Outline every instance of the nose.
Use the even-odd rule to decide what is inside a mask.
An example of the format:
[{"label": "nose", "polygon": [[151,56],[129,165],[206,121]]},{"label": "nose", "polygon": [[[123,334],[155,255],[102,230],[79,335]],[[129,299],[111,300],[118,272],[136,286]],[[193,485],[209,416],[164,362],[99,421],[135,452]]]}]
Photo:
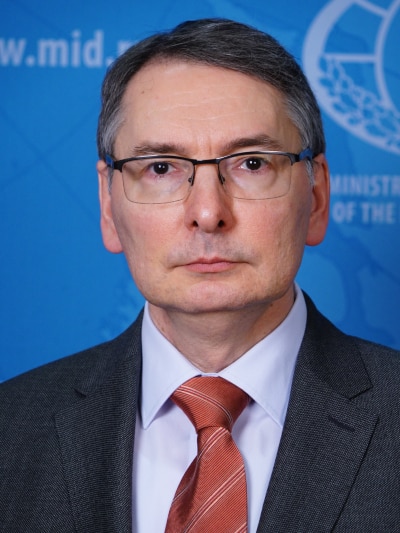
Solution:
[{"label": "nose", "polygon": [[228,229],[234,224],[233,205],[233,199],[227,195],[219,178],[217,165],[213,164],[209,164],[196,167],[194,182],[189,195],[185,201],[185,223],[188,228],[197,228],[206,233],[211,233]]}]

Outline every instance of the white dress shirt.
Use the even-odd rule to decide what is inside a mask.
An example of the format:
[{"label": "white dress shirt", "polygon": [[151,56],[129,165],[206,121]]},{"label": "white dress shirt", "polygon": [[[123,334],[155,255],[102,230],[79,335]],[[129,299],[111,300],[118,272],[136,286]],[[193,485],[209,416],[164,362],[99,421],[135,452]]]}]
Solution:
[{"label": "white dress shirt", "polygon": [[[169,398],[177,387],[194,376],[204,374],[191,364],[159,331],[152,322],[146,304],[142,328],[143,365],[141,401],[135,436],[133,478],[133,532],[138,533],[163,533],[171,503],[180,480],[197,453],[197,437],[193,426],[185,414]],[[288,316],[275,330],[227,368],[217,374],[243,389],[253,399],[235,423],[232,434],[244,460],[248,491],[249,533],[256,532],[265,496],[276,457],[286,413],[297,354],[304,334],[306,319],[306,308],[303,294],[296,285],[296,300]]]}]

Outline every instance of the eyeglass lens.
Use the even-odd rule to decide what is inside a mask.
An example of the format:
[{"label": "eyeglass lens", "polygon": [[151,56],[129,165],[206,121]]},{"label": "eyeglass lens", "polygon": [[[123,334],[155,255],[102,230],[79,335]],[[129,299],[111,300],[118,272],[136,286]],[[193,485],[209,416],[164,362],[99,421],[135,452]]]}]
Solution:
[{"label": "eyeglass lens", "polygon": [[[291,162],[289,156],[282,154],[241,154],[229,156],[220,160],[218,164],[218,169],[221,181],[227,194],[237,199],[265,199],[274,198],[285,195],[289,191],[291,172]],[[189,194],[190,188],[194,183],[195,165],[190,160],[160,156],[159,157],[139,159],[123,163],[122,172],[125,194],[130,201],[138,203],[167,203],[182,200]],[[195,166],[205,163],[201,162]]]}]

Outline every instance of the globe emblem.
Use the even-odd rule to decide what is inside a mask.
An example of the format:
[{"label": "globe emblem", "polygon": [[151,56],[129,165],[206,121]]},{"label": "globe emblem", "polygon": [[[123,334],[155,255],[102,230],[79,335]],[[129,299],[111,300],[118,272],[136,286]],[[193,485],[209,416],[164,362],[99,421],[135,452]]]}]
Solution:
[{"label": "globe emblem", "polygon": [[303,67],[323,110],[337,123],[352,134],[381,149],[393,153],[400,154],[400,63],[399,58],[400,36],[400,0],[332,0],[318,14],[312,23],[306,37],[303,50]]}]

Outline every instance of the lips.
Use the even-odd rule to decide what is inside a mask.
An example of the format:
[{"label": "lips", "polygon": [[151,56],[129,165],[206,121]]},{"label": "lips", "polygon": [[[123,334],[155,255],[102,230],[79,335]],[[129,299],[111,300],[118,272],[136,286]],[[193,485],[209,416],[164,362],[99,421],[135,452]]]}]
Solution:
[{"label": "lips", "polygon": [[213,259],[205,258],[200,258],[184,265],[187,269],[194,272],[203,273],[217,273],[226,271],[232,269],[237,263],[223,258],[211,258]]}]

